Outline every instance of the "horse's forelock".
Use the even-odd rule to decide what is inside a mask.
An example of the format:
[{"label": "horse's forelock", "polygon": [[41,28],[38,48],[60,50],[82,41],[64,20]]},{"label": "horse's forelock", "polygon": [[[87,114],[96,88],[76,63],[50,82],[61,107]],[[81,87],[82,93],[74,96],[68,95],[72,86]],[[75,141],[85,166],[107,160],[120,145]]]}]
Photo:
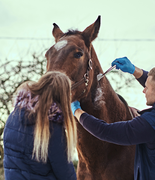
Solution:
[{"label": "horse's forelock", "polygon": [[65,36],[76,35],[80,34],[80,31],[76,30],[70,30],[72,29],[68,30],[68,32],[64,33],[64,35],[62,36]]},{"label": "horse's forelock", "polygon": [[87,39],[83,33],[77,30],[70,30],[72,29],[68,30],[68,32],[64,33],[62,37],[64,37],[73,35],[77,36],[75,35],[81,35],[81,37],[84,41],[87,48],[89,49],[90,45],[90,41]]}]

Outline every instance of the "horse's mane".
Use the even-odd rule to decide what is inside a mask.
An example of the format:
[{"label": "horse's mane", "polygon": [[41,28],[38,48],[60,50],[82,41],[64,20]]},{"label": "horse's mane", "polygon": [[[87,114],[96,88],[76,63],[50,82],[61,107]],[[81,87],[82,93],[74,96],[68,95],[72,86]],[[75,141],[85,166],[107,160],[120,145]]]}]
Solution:
[{"label": "horse's mane", "polygon": [[117,94],[119,98],[124,104],[126,107],[127,109],[128,105],[128,104],[126,100],[119,94]]}]

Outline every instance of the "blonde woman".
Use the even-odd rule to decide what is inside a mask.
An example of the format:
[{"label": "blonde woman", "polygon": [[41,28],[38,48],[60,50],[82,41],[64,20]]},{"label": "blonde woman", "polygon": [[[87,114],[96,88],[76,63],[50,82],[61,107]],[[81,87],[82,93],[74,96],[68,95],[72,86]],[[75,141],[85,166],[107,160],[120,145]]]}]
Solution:
[{"label": "blonde woman", "polygon": [[7,120],[4,132],[4,164],[5,180],[76,180],[76,174],[72,163],[74,150],[76,146],[77,136],[76,125],[71,109],[71,83],[69,78],[65,74],[55,71],[47,73],[40,78],[38,82],[27,82],[21,85],[17,90],[14,99],[15,106],[14,110],[10,115]]}]

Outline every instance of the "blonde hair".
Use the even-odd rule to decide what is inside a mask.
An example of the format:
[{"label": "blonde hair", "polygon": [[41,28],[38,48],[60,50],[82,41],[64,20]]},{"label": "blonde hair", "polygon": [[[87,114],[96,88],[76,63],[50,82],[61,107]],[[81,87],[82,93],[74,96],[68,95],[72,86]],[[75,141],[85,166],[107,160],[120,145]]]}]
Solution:
[{"label": "blonde hair", "polygon": [[67,148],[68,162],[71,162],[73,159],[74,152],[76,145],[77,139],[77,135],[76,122],[73,116],[71,109],[71,82],[69,78],[63,73],[55,71],[50,71],[52,72],[48,72],[39,79],[38,82],[28,83],[27,82],[27,86],[32,95],[31,99],[33,100],[36,96],[38,98],[37,102],[34,108],[34,110],[30,111],[30,115],[34,113],[35,111],[36,115],[36,122],[34,132],[34,144],[32,157],[36,159],[38,161],[47,162],[48,150],[50,135],[51,137],[49,123],[48,112],[51,106],[54,101],[61,109],[63,114],[64,120],[64,125],[66,134],[67,144]]}]

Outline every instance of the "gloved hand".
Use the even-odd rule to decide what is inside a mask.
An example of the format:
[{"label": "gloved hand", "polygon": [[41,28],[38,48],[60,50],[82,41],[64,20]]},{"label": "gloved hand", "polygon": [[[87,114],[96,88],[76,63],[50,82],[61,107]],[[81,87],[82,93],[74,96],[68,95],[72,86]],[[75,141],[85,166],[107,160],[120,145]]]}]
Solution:
[{"label": "gloved hand", "polygon": [[127,73],[133,74],[135,70],[135,67],[130,61],[127,57],[122,57],[124,58],[119,58],[115,59],[112,63],[112,66],[116,65],[116,69],[120,69],[124,72],[129,72]]},{"label": "gloved hand", "polygon": [[75,101],[71,103],[71,107],[73,115],[75,115],[75,111],[78,109],[81,109],[80,102],[79,101]]}]

